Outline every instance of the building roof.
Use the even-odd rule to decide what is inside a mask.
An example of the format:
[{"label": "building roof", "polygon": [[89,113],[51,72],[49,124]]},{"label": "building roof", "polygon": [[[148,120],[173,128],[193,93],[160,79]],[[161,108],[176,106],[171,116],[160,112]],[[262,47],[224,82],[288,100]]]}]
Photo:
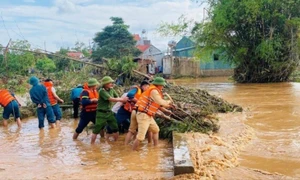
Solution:
[{"label": "building roof", "polygon": [[136,46],[141,52],[143,52],[147,50],[151,45],[140,45]]},{"label": "building roof", "polygon": [[67,56],[74,58],[79,59],[85,56],[83,54],[82,52],[69,52],[68,51]]},{"label": "building roof", "polygon": [[134,40],[138,41],[141,40],[140,36],[138,35],[140,34],[133,34]]},{"label": "building roof", "polygon": [[175,49],[181,49],[189,47],[194,47],[195,45],[195,44],[189,37],[183,36],[177,43]]}]

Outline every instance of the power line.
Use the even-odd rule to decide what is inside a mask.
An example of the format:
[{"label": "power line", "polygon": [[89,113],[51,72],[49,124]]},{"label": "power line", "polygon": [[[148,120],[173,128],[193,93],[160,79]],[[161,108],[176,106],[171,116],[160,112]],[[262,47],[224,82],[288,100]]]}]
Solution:
[{"label": "power line", "polygon": [[20,33],[24,40],[26,40],[26,39],[22,33],[16,21],[14,21]]},{"label": "power line", "polygon": [[2,14],[2,10],[1,12],[1,17],[3,24],[4,28],[5,28],[10,39],[11,39],[10,35],[7,28],[6,27]]},{"label": "power line", "polygon": [[11,29],[14,33],[21,37],[21,39],[25,40],[27,39],[24,39],[24,37],[12,29]]}]

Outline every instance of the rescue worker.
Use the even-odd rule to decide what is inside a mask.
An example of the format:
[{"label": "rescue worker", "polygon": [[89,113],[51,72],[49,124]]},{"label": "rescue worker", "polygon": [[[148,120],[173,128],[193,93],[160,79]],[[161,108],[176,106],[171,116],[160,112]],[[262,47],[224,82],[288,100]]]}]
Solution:
[{"label": "rescue worker", "polygon": [[172,102],[168,100],[164,100],[162,90],[163,88],[166,84],[165,79],[161,77],[156,77],[148,89],[144,92],[142,94],[136,104],[137,108],[136,119],[137,119],[138,127],[138,133],[136,138],[134,141],[132,149],[136,151],[140,143],[140,141],[143,141],[148,130],[153,133],[153,139],[154,145],[155,147],[158,143],[158,138],[159,128],[153,117],[157,112],[161,106],[167,108],[173,107]]},{"label": "rescue worker", "polygon": [[[149,87],[149,85],[150,85],[148,81],[142,81],[140,85],[140,87],[136,86],[135,86],[129,91],[127,96],[129,99],[129,101],[125,103],[125,105],[119,109],[117,116],[118,123],[120,123],[128,118],[130,121],[130,125],[131,126],[127,127],[128,132],[125,139],[125,144],[127,145],[132,137],[136,133],[137,125],[135,114],[137,112],[133,112],[135,105],[137,101],[140,97],[142,93],[146,91]],[[130,118],[132,113],[134,113],[132,119]]]},{"label": "rescue worker", "polygon": [[77,87],[72,89],[71,92],[71,98],[73,106],[73,118],[76,118],[74,119],[78,118],[78,113],[80,102],[80,95],[83,89],[83,86],[80,84],[78,84]]},{"label": "rescue worker", "polygon": [[87,87],[85,85],[84,88],[80,96],[81,102],[81,108],[80,119],[78,125],[78,126],[75,131],[73,137],[73,139],[77,139],[79,135],[89,123],[90,122],[94,123],[95,124],[96,113],[98,98],[99,100],[99,95],[96,89],[99,84],[99,83],[95,78],[91,78],[88,80]]},{"label": "rescue worker", "polygon": [[112,102],[121,102],[125,103],[128,99],[128,97],[119,98],[117,93],[116,92],[113,88],[114,84],[113,85],[114,81],[110,76],[106,76],[102,78],[101,83],[102,87],[100,88],[99,93],[100,96],[97,108],[96,122],[91,139],[91,144],[94,144],[97,137],[97,133],[98,135],[102,129],[107,125],[110,127],[114,140],[117,140],[118,136],[118,127],[116,119],[113,112],[111,111],[112,107]]},{"label": "rescue worker", "polygon": [[39,123],[38,126],[41,129],[45,128],[44,127],[44,123],[45,115],[47,115],[47,119],[49,124],[51,127],[51,128],[55,128],[55,119],[52,107],[51,106],[48,96],[47,91],[45,86],[39,83],[39,79],[37,77],[33,76],[29,79],[29,82],[32,86],[29,93],[30,93],[31,101],[37,105],[37,114]]},{"label": "rescue worker", "polygon": [[11,93],[6,89],[0,89],[0,104],[3,108],[4,106],[3,117],[3,126],[7,128],[8,120],[11,114],[14,116],[15,120],[16,121],[19,128],[21,127],[20,113],[19,106],[21,106],[17,99],[13,96],[15,95]]},{"label": "rescue worker", "polygon": [[117,122],[120,130],[121,125],[123,129],[124,130],[128,131],[130,123],[130,119],[131,113],[133,109],[135,106],[135,104],[143,92],[149,88],[149,82],[145,81],[144,81],[139,85],[141,86],[132,86],[130,90],[127,95],[127,96],[129,100],[122,106],[121,106],[116,115]]},{"label": "rescue worker", "polygon": [[53,86],[53,81],[50,79],[46,79],[44,83],[45,88],[46,87],[49,100],[54,113],[55,118],[56,122],[57,127],[58,126],[62,117],[62,113],[60,107],[58,103],[58,101],[62,103],[64,103],[64,102],[56,93],[56,91],[54,87]]}]

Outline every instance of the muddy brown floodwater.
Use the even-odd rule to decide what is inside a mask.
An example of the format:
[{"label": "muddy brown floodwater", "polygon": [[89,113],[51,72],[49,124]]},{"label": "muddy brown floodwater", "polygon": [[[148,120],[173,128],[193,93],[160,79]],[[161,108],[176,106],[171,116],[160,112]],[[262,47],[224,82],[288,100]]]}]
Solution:
[{"label": "muddy brown floodwater", "polygon": [[98,138],[94,146],[90,146],[90,136],[87,132],[83,132],[76,141],[71,140],[78,121],[64,119],[61,124],[61,128],[54,129],[50,129],[46,126],[44,131],[40,131],[37,126],[38,121],[35,117],[34,119],[23,120],[23,128],[19,130],[14,122],[6,129],[0,126],[0,179],[61,179],[65,178],[70,179],[136,179],[169,178],[173,176],[173,160],[171,144],[161,140],[158,147],[153,147],[145,142],[141,146],[140,152],[133,152],[130,147],[124,145],[124,135],[116,142],[105,142],[102,138],[100,144]]},{"label": "muddy brown floodwater", "polygon": [[[193,160],[197,167],[195,175],[178,176],[178,179],[198,179],[204,176],[211,178],[226,179],[300,179],[300,83],[239,84],[232,83],[225,78],[203,78],[201,79],[190,79],[176,80],[175,83],[195,88],[201,88],[228,101],[242,106],[246,110],[241,114],[227,114],[221,115],[221,128],[218,134],[210,136],[197,133],[189,135],[187,141],[192,145],[190,146]],[[64,119],[60,128],[51,130],[46,127],[44,131],[40,131],[37,127],[37,118],[24,120],[22,129],[18,130],[15,123],[10,124],[7,130],[0,126],[0,179],[115,179],[168,179],[173,177],[173,161],[171,144],[161,140],[159,147],[155,148],[143,143],[139,152],[133,152],[130,148],[123,145],[124,135],[116,142],[105,142],[102,138],[101,143],[97,142],[94,146],[90,146],[90,136],[84,131],[76,142],[72,140],[72,135],[78,122],[71,119]]]},{"label": "muddy brown floodwater", "polygon": [[[231,82],[225,78],[204,78],[200,79],[194,79],[174,80],[176,84],[207,90],[211,94],[216,95],[228,101],[242,106],[247,114],[245,124],[251,127],[254,132],[254,136],[238,155],[239,168],[233,169],[228,173],[223,174],[226,179],[247,177],[251,179],[266,179],[261,176],[254,174],[248,176],[249,171],[244,170],[248,168],[257,171],[262,172],[272,178],[274,174],[282,174],[284,178],[291,178],[300,179],[300,83],[278,83],[256,84],[236,84]],[[241,176],[233,176],[238,174]]]}]

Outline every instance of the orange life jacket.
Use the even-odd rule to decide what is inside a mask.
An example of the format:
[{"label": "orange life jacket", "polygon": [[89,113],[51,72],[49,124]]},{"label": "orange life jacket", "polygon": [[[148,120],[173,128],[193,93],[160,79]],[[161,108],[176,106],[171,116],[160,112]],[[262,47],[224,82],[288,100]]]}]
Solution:
[{"label": "orange life jacket", "polygon": [[52,90],[53,84],[50,80],[49,82],[44,82],[44,86],[46,87],[49,100],[51,105],[53,105],[57,104],[57,100],[54,96]]},{"label": "orange life jacket", "polygon": [[15,100],[15,98],[11,95],[9,91],[5,89],[1,89],[3,90],[0,90],[0,105],[4,107],[8,105],[11,101]]},{"label": "orange life jacket", "polygon": [[[83,89],[83,90],[80,96],[80,102],[82,99],[82,94],[84,91],[88,92],[89,96],[89,99],[95,99],[93,98],[99,99],[99,95],[96,89],[94,90],[87,89]],[[96,111],[97,107],[97,103],[92,103],[90,104],[85,106],[81,106],[81,109],[86,111],[87,112]]]},{"label": "orange life jacket", "polygon": [[149,88],[149,89],[142,93],[141,97],[140,97],[135,106],[137,106],[137,110],[141,112],[143,112],[149,115],[150,116],[154,116],[155,114],[158,110],[160,106],[159,104],[155,103],[153,99],[150,96],[152,90],[157,90],[162,98],[163,98],[163,94],[162,94],[161,90],[159,90],[156,86],[152,85]]},{"label": "orange life jacket", "polygon": [[88,84],[86,81],[83,85],[83,89],[89,89]]},{"label": "orange life jacket", "polygon": [[[134,108],[135,106],[135,102],[131,100],[132,101],[127,101],[124,106],[124,109],[130,112],[132,112],[133,109],[136,109]],[[141,97],[142,93],[142,91],[140,87],[138,86],[133,86],[129,89],[131,90],[135,88],[137,88],[137,91],[134,97],[135,100],[137,100]]]}]

